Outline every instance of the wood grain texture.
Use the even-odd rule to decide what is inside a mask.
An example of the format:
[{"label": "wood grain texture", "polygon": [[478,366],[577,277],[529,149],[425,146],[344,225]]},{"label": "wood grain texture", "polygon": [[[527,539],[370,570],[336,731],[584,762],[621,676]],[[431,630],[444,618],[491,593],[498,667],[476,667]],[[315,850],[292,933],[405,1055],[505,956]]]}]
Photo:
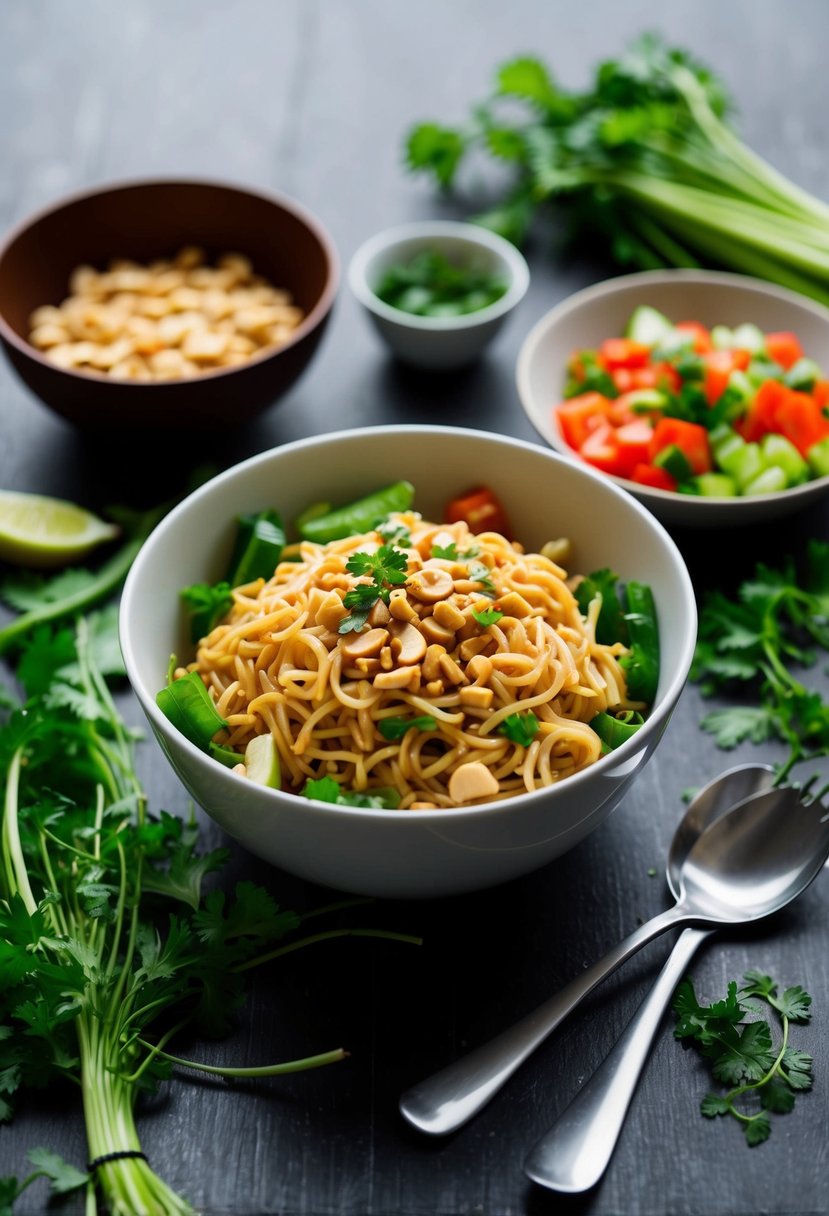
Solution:
[{"label": "wood grain texture", "polygon": [[[184,1044],[202,1059],[252,1064],[344,1045],[350,1060],[320,1073],[234,1086],[182,1073],[142,1110],[139,1131],[152,1164],[206,1216],[553,1216],[811,1216],[828,1211],[829,881],[824,874],[801,902],[772,923],[706,945],[692,969],[701,991],[713,998],[751,965],[805,985],[814,996],[814,1026],[796,1032],[797,1045],[814,1053],[818,1084],[761,1149],[746,1150],[737,1128],[700,1119],[697,1107],[708,1083],[697,1059],[674,1043],[666,1020],[606,1177],[591,1195],[575,1200],[545,1194],[523,1178],[523,1155],[593,1071],[631,1016],[671,943],[653,943],[591,997],[472,1124],[444,1142],[425,1141],[399,1119],[396,1100],[405,1087],[532,1007],[665,903],[664,859],[686,790],[731,764],[774,754],[745,746],[727,757],[697,727],[705,705],[689,686],[652,762],[611,818],[566,858],[495,891],[423,904],[379,904],[363,920],[423,935],[421,949],[355,939],[287,959],[256,979],[236,1035],[223,1044]],[[582,85],[594,61],[614,55],[633,33],[657,24],[657,14],[646,0],[584,0],[577,5],[527,0],[421,0],[412,6],[373,0],[202,0],[53,3],[6,0],[0,12],[0,230],[68,191],[110,180],[158,173],[214,176],[291,193],[318,214],[332,232],[345,264],[360,242],[379,228],[409,219],[460,212],[401,169],[401,137],[414,120],[461,120],[471,99],[485,96],[497,61],[525,51],[544,55],[567,85]],[[407,372],[387,358],[344,284],[331,326],[312,368],[277,408],[246,430],[196,436],[189,451],[153,435],[126,452],[73,432],[29,396],[5,363],[0,368],[0,485],[68,496],[96,508],[115,500],[148,503],[180,487],[187,470],[206,459],[221,467],[269,446],[330,429],[395,421],[442,421],[535,439],[513,387],[516,354],[529,327],[554,303],[609,271],[597,258],[555,259],[542,235],[530,250],[532,289],[485,359],[465,373],[439,378]],[[670,38],[702,55],[731,85],[746,140],[804,186],[829,199],[825,79],[829,10],[820,0],[792,0],[784,7],[747,0],[664,6],[658,25]],[[818,508],[757,532],[676,534],[698,588],[730,587],[757,562],[799,551],[808,536],[829,536],[828,511]],[[24,1103],[12,1124],[0,1129],[0,1174],[24,1172],[26,1149],[44,1143],[78,1164],[86,1159],[82,1127],[73,1094],[51,1091]],[[265,882],[286,906],[312,907],[323,895],[235,849],[229,877]],[[187,799],[153,743],[146,743],[140,761],[152,805],[186,814]],[[24,1216],[44,1211],[45,1191],[39,1184],[18,1205]],[[123,711],[138,724],[138,707],[124,692]],[[221,839],[205,821],[206,840]]]}]

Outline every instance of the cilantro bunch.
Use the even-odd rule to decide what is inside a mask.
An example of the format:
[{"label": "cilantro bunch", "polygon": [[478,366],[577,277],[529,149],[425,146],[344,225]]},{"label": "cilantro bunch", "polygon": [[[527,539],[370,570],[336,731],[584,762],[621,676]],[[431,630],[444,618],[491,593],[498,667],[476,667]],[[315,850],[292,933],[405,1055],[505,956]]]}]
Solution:
[{"label": "cilantro bunch", "polygon": [[136,1100],[180,1065],[230,1077],[272,1076],[328,1064],[346,1056],[341,1048],[297,1060],[236,1069],[204,1065],[171,1053],[172,1042],[185,1028],[210,1038],[227,1034],[243,997],[246,971],[291,949],[345,934],[399,936],[373,930],[337,929],[296,936],[306,917],[281,909],[267,891],[249,882],[238,883],[232,896],[204,881],[227,860],[227,850],[199,851],[197,827],[165,812],[151,816],[135,768],[134,735],[119,717],[106,678],[123,675],[114,606],[67,627],[37,626],[23,641],[16,673],[26,696],[20,704],[7,695],[0,724],[0,769],[3,779],[0,827],[0,1121],[10,1118],[16,1093],[68,1080],[79,1088],[92,1170],[78,1170],[41,1148],[29,1154],[35,1169],[26,1179],[0,1178],[0,1211],[8,1211],[17,1195],[41,1176],[50,1178],[54,1192],[86,1187],[88,1213],[96,1211],[96,1186],[109,1213],[131,1216],[140,1211],[180,1216],[193,1209],[156,1174],[142,1154],[135,1118]]},{"label": "cilantro bunch", "polygon": [[730,749],[747,740],[758,744],[776,738],[788,745],[788,756],[778,768],[778,781],[786,777],[795,764],[829,754],[829,706],[817,692],[806,687],[791,669],[814,665],[817,649],[829,652],[829,542],[810,540],[801,572],[789,558],[778,569],[758,563],[754,576],[740,583],[734,599],[719,591],[708,592],[701,603],[698,642],[690,675],[705,696],[742,691],[745,703],[712,711],[700,723],[722,749]]},{"label": "cilantro bunch", "polygon": [[777,282],[829,303],[829,255],[826,250],[829,207],[779,174],[742,142],[726,120],[731,106],[722,82],[694,57],[651,34],[641,38],[616,59],[598,63],[589,86],[581,92],[563,89],[543,59],[524,55],[499,65],[490,96],[473,106],[467,120],[455,127],[431,120],[415,126],[406,138],[405,157],[410,170],[429,174],[444,191],[456,183],[463,163],[481,153],[498,163],[509,184],[503,196],[476,221],[521,244],[536,215],[554,207],[567,235],[605,244],[618,264],[646,269],[713,262]]},{"label": "cilantro bunch", "polygon": [[[771,1114],[786,1114],[793,1110],[797,1094],[812,1088],[811,1057],[789,1045],[789,1031],[791,1023],[807,1023],[811,1016],[811,997],[801,986],[788,987],[778,995],[778,982],[771,977],[753,970],[744,975],[745,984],[739,991],[736,982],[729,983],[726,998],[710,1005],[700,1006],[690,978],[680,984],[672,1006],[678,1017],[674,1035],[688,1045],[694,1045],[710,1063],[714,1079],[730,1087],[724,1094],[709,1092],[700,1104],[704,1117],[731,1116],[741,1124],[749,1147],[765,1142],[771,1132]],[[776,1014],[781,1030],[780,1042],[775,1046],[768,1020],[746,1021],[746,1014],[760,1011],[749,999],[758,998]]]}]

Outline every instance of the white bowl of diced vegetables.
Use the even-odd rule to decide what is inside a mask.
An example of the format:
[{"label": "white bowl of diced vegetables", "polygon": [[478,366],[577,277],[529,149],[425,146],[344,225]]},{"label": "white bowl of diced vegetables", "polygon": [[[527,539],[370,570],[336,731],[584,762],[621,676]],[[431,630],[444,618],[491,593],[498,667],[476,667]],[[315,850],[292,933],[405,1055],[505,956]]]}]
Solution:
[{"label": "white bowl of diced vegetables", "polygon": [[539,320],[522,345],[517,366],[518,393],[530,421],[549,444],[572,459],[585,461],[639,499],[664,522],[692,527],[745,525],[781,516],[815,502],[829,491],[829,311],[815,301],[769,283],[739,275],[699,270],[670,270],[634,274],[599,283],[566,299]]}]

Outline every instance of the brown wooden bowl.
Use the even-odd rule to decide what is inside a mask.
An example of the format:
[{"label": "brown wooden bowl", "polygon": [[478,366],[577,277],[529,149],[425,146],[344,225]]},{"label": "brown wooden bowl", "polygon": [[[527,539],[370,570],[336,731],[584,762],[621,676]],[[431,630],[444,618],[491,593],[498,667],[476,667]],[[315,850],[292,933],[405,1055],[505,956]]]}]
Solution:
[{"label": "brown wooden bowl", "polygon": [[[330,236],[312,215],[291,199],[212,181],[146,180],[108,186],[65,199],[25,221],[9,234],[0,248],[0,341],[19,376],[44,404],[79,427],[140,430],[189,429],[207,423],[240,423],[269,407],[294,383],[313,355],[327,323],[339,283],[339,258]],[[249,362],[180,380],[130,381],[114,379],[99,371],[60,369],[28,342],[30,313],[41,304],[58,304],[67,296],[69,275],[80,263],[102,268],[113,258],[130,258],[142,263],[171,256],[186,245],[202,246],[210,259],[232,250],[248,255],[256,271],[277,286],[287,288],[306,315],[286,345],[252,356]]]}]

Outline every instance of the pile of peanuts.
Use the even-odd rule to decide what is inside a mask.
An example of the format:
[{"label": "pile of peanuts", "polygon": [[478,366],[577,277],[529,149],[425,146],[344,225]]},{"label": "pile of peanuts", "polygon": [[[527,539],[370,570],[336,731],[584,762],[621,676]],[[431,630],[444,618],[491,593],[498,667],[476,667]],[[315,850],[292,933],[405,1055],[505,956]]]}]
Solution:
[{"label": "pile of peanuts", "polygon": [[58,307],[43,305],[31,314],[29,341],[59,368],[105,373],[115,379],[142,381],[190,378],[201,373],[242,364],[263,350],[277,348],[287,342],[305,315],[286,290],[275,287],[254,271],[249,259],[240,253],[225,253],[212,266],[207,264],[204,250],[190,245],[168,260],[159,260],[145,266],[129,260],[113,260],[103,273],[87,265],[78,266],[70,276],[69,295]]}]

